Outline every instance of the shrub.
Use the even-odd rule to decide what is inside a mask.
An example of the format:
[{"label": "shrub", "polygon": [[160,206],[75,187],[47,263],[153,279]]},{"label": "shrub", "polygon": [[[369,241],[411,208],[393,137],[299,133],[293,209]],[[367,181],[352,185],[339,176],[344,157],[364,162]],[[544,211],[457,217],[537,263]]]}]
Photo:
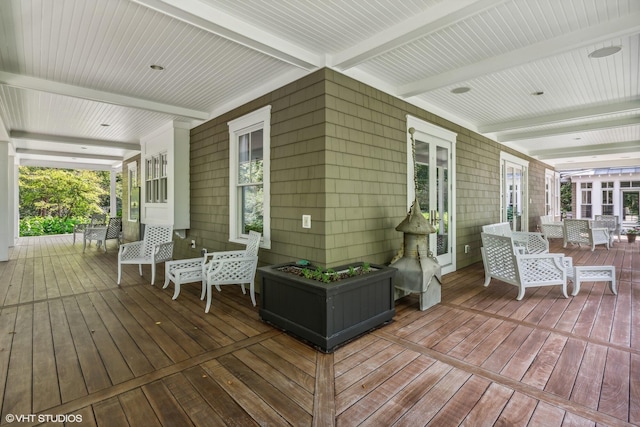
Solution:
[{"label": "shrub", "polygon": [[59,234],[72,233],[75,224],[88,222],[88,220],[84,218],[79,218],[75,217],[71,218],[61,218],[48,216],[46,217],[27,217],[20,220],[20,237],[50,235]]}]

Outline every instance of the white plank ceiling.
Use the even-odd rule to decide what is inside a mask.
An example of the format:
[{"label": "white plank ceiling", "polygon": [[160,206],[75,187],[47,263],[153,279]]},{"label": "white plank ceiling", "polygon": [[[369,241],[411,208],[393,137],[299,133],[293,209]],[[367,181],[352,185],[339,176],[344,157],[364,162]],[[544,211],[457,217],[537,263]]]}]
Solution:
[{"label": "white plank ceiling", "polygon": [[[563,170],[607,166],[640,166],[640,0],[1,0],[0,5],[0,140],[11,140],[22,164],[101,169],[118,168],[123,160],[139,151],[139,138],[172,120],[187,121],[193,126],[323,67],[330,67]],[[621,48],[611,56],[592,58],[590,52],[609,47]],[[164,67],[163,72],[150,69],[153,63]],[[451,90],[464,87],[471,90],[457,94]]]}]

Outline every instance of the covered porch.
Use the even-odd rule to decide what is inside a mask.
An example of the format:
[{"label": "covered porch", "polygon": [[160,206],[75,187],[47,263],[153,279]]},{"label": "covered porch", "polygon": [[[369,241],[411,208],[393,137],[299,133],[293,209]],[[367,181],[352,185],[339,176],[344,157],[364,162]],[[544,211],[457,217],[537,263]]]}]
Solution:
[{"label": "covered porch", "polygon": [[326,355],[261,322],[256,309],[238,287],[227,287],[215,297],[210,314],[205,315],[198,286],[185,285],[177,301],[171,301],[172,289],[162,290],[163,274],[150,287],[148,267],[140,278],[136,267],[125,268],[122,287],[116,287],[117,250],[111,241],[107,254],[92,247],[84,255],[80,244],[73,245],[71,234],[51,237],[21,238],[10,251],[10,261],[0,263],[0,394],[2,425],[21,420],[18,425],[63,425],[49,420],[89,426],[334,425],[526,425],[628,426],[640,424],[640,243],[616,242],[611,250],[575,246],[563,250],[560,241],[552,241],[552,251],[572,255],[575,265],[616,265],[618,296],[613,296],[606,282],[585,282],[578,296],[563,298],[558,286],[529,289],[522,301],[516,301],[517,288],[495,280],[485,289],[481,262],[444,276],[441,304],[420,313],[416,296],[397,301],[395,321]]}]

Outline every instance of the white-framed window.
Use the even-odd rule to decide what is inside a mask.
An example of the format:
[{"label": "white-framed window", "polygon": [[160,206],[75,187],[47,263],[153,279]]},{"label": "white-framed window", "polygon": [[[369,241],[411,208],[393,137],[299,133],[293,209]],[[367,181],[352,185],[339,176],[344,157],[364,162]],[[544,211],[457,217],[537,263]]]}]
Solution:
[{"label": "white-framed window", "polygon": [[545,215],[549,215],[556,216],[560,215],[560,173],[547,169],[545,171]]},{"label": "white-framed window", "polygon": [[129,205],[128,220],[134,222],[138,221],[139,217],[140,201],[140,189],[138,179],[138,172],[137,161],[132,163],[128,164],[127,168],[128,170],[128,193]]},{"label": "white-framed window", "polygon": [[145,201],[148,203],[167,203],[168,192],[167,171],[167,164],[168,160],[167,153],[158,153],[145,159],[145,194],[146,196]]},{"label": "white-framed window", "polygon": [[581,191],[581,218],[592,218],[592,183],[591,182],[587,183],[580,183]]},{"label": "white-framed window", "polygon": [[262,246],[270,249],[270,116],[271,106],[267,106],[232,121],[228,122],[229,130],[229,168],[230,172],[229,187],[229,225],[230,241],[240,243],[246,243],[249,231],[253,230],[262,233]]},{"label": "white-framed window", "polygon": [[614,182],[601,182],[602,194],[602,215],[614,215],[614,202],[613,198],[614,188]]}]

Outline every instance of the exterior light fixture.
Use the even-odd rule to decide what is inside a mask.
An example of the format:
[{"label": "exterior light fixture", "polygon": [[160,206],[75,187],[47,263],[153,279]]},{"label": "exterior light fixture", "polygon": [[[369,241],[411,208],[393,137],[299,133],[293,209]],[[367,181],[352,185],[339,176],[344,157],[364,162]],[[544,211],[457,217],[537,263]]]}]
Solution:
[{"label": "exterior light fixture", "polygon": [[606,47],[598,49],[592,52],[588,55],[591,58],[602,58],[607,57],[613,55],[617,53],[622,49],[621,46],[608,46],[610,47]]},{"label": "exterior light fixture", "polygon": [[464,87],[458,87],[451,90],[451,93],[456,94],[460,94],[468,92],[471,90],[469,87]]}]

